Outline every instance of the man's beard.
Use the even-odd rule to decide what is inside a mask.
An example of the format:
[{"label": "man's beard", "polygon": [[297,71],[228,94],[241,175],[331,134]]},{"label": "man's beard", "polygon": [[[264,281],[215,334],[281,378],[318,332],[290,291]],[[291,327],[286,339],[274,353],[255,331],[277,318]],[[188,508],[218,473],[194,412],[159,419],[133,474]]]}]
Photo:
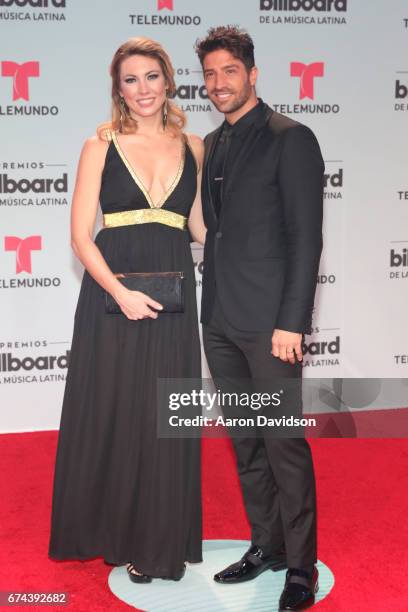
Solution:
[{"label": "man's beard", "polygon": [[225,114],[233,113],[237,111],[247,102],[250,97],[252,92],[252,88],[249,79],[244,88],[240,93],[237,98],[231,101],[229,105],[223,107],[218,105],[216,101],[213,98],[212,101],[217,109]]}]

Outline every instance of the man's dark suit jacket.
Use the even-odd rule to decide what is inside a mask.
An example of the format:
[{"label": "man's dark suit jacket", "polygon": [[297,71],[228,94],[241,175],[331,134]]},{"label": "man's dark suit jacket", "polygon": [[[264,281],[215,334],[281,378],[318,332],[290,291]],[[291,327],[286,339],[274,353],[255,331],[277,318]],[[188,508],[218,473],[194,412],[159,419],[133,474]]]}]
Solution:
[{"label": "man's dark suit jacket", "polygon": [[264,111],[259,113],[245,146],[234,159],[228,161],[230,170],[224,180],[222,208],[218,219],[212,201],[209,168],[221,127],[206,136],[202,192],[204,220],[208,230],[205,244],[201,318],[203,325],[210,322],[216,293],[224,313],[231,325],[240,330],[257,332],[270,331],[276,328],[301,333],[310,333],[312,312],[322,245],[323,182],[324,165],[318,143],[312,131],[304,125],[274,111],[260,100]]}]

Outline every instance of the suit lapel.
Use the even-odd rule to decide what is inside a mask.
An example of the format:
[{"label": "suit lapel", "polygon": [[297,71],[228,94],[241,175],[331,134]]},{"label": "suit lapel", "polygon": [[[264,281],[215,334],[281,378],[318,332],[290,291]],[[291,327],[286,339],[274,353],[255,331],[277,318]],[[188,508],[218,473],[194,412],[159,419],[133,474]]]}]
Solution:
[{"label": "suit lapel", "polygon": [[216,130],[207,136],[206,142],[204,158],[204,169],[203,171],[206,188],[207,200],[210,206],[211,211],[214,216],[214,218],[217,222],[217,217],[213,200],[212,195],[211,183],[210,178],[210,171],[211,163],[215,148],[218,141],[219,136],[221,132],[221,126]]}]

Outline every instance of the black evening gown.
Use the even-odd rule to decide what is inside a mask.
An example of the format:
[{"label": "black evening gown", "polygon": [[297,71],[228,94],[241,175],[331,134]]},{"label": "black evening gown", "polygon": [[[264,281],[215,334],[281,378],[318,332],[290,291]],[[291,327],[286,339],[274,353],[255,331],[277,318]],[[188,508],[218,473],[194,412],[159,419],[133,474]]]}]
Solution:
[{"label": "black evening gown", "polygon": [[[200,441],[196,439],[159,439],[156,432],[156,378],[200,378],[201,360],[195,288],[195,277],[188,232],[159,222],[104,228],[98,233],[95,242],[113,272],[185,271],[185,308],[183,313],[160,313],[157,319],[129,320],[123,315],[105,314],[104,291],[85,270],[75,317],[73,339],[62,412],[55,469],[49,554],[54,559],[84,559],[102,557],[109,563],[120,565],[132,560],[140,572],[156,577],[174,577],[179,573],[185,561],[198,562],[202,560],[201,530]],[[155,206],[125,156],[114,134],[107,151],[100,192],[100,204],[104,214],[150,209]],[[161,210],[188,217],[197,189],[197,171],[194,156],[186,143],[177,176],[161,204]]]}]

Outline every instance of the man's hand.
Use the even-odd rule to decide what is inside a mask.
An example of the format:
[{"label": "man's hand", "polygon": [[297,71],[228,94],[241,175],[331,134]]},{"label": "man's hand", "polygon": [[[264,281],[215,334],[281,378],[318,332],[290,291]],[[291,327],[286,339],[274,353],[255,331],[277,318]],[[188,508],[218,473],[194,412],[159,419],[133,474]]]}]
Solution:
[{"label": "man's hand", "polygon": [[288,361],[293,364],[297,361],[302,361],[303,357],[301,344],[302,340],[302,334],[278,329],[275,329],[272,336],[272,348],[271,352],[273,356],[277,357],[286,362]]}]

